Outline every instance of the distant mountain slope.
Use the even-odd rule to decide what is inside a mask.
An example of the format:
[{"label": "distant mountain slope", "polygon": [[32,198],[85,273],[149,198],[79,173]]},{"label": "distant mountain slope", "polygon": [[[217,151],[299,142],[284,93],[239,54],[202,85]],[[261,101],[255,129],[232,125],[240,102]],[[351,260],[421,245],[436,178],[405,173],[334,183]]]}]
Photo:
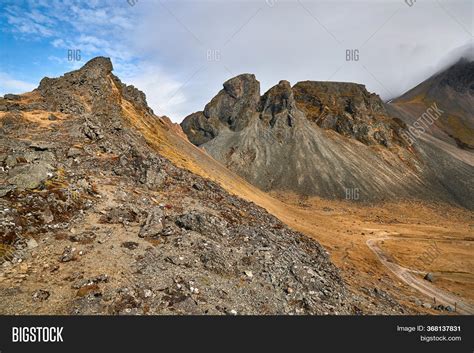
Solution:
[{"label": "distant mountain slope", "polygon": [[[368,93],[363,86],[351,83],[301,82],[292,87],[287,81],[282,81],[260,97],[259,83],[252,74],[243,74],[226,81],[223,88],[202,111],[194,113],[185,118],[181,125],[191,142],[203,148],[216,159],[264,191],[274,190],[293,191],[303,195],[316,195],[329,198],[342,199],[346,198],[364,201],[404,198],[417,198],[453,202],[472,208],[474,204],[468,194],[474,190],[471,181],[473,167],[460,160],[451,161],[443,150],[437,157],[443,160],[443,166],[429,160],[434,147],[417,140],[414,145],[402,138],[407,127],[397,114],[391,114],[392,107],[383,103],[377,95]],[[446,174],[438,168],[448,168],[450,175]],[[358,196],[353,195],[355,189]]]},{"label": "distant mountain slope", "polygon": [[434,104],[438,106],[442,113],[439,118],[435,120],[434,124],[424,127],[429,133],[438,138],[454,144],[463,149],[474,150],[474,62],[466,59],[460,59],[458,62],[424,81],[398,98],[393,100],[391,103],[402,115],[407,123],[412,123],[426,112],[427,109]]}]

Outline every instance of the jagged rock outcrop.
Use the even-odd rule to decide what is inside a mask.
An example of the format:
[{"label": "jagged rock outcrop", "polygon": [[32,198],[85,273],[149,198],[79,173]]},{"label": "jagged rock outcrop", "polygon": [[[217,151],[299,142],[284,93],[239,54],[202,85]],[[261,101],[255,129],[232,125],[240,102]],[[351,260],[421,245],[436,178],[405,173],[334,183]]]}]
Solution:
[{"label": "jagged rock outcrop", "polygon": [[306,118],[325,129],[331,129],[345,136],[356,139],[367,145],[380,144],[388,147],[392,144],[404,145],[405,141],[400,136],[400,131],[405,126],[401,120],[390,117],[386,111],[383,103],[378,95],[368,92],[363,85],[348,83],[306,81],[297,83],[293,88],[288,81],[281,81],[260,97],[259,83],[252,74],[243,74],[224,82],[224,88],[206,106],[203,112],[196,112],[185,118],[181,124],[191,142],[197,145],[201,145],[216,137],[222,129],[228,128],[232,131],[239,131],[248,126],[252,118],[257,115],[273,128],[277,120],[276,116],[285,111],[290,114],[285,117],[287,125],[292,123],[291,113],[299,115],[304,114]]},{"label": "jagged rock outcrop", "polygon": [[[367,92],[364,86],[352,83],[303,81],[291,87],[288,81],[281,81],[257,100],[258,81],[252,84],[250,93],[242,92],[232,95],[227,88],[229,82],[238,83],[238,87],[250,87],[239,83],[243,77],[254,79],[252,75],[244,74],[227,81],[219,94],[211,100],[204,111],[192,114],[184,119],[181,125],[191,142],[203,148],[216,159],[253,184],[265,191],[289,191],[304,195],[316,195],[329,198],[352,199],[350,190],[358,190],[358,201],[370,201],[403,198],[419,198],[457,203],[470,208],[474,207],[473,201],[467,195],[473,188],[469,181],[473,167],[460,160],[453,160],[435,146],[430,146],[418,140],[413,144],[403,138],[407,126],[396,113],[375,94]],[[430,158],[435,150],[436,159]],[[210,106],[220,108],[210,110]]]},{"label": "jagged rock outcrop", "polygon": [[292,127],[294,123],[295,115],[299,115],[301,114],[296,108],[295,98],[289,82],[283,80],[269,90],[261,97],[258,111],[260,112],[260,120],[266,125],[268,125],[273,128],[280,125],[283,127],[287,126]]},{"label": "jagged rock outcrop", "polygon": [[42,97],[43,105],[46,110],[77,114],[89,113],[100,114],[119,114],[119,105],[116,103],[123,98],[130,102],[135,107],[148,113],[153,114],[152,110],[148,107],[145,94],[133,86],[123,84],[116,76],[112,75],[113,66],[109,58],[101,57],[96,57],[85,64],[81,69],[67,73],[59,78],[43,78],[37,90]]},{"label": "jagged rock outcrop", "polygon": [[242,74],[225,82],[221,91],[205,106],[204,111],[193,114],[192,118],[184,120],[181,126],[186,132],[190,141],[198,145],[205,143],[217,136],[220,130],[227,128],[233,131],[239,131],[246,127],[258,107],[260,98],[260,85],[253,74]]},{"label": "jagged rock outcrop", "polygon": [[368,92],[363,85],[353,83],[304,81],[298,83],[293,87],[298,108],[304,112],[306,117],[324,129],[331,129],[345,136],[354,138],[367,145],[379,144],[389,148],[393,144],[403,145],[406,143],[399,134],[404,127],[404,123],[389,116],[382,101],[378,95]]}]

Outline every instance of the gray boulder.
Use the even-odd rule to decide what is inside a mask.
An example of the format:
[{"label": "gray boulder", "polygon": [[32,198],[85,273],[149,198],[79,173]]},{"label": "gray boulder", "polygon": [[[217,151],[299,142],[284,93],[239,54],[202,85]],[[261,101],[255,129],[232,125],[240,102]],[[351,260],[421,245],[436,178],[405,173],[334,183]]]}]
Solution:
[{"label": "gray boulder", "polygon": [[8,184],[16,186],[17,189],[21,190],[30,189],[34,189],[38,187],[45,181],[53,176],[54,168],[49,164],[45,162],[41,161],[37,163],[23,165],[19,165],[15,167],[10,171],[8,180]]}]

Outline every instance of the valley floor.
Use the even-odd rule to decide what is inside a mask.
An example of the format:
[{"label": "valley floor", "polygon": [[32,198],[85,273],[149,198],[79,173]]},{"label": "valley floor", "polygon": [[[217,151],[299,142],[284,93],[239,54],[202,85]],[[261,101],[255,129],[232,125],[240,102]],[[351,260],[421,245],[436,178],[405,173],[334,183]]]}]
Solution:
[{"label": "valley floor", "polygon": [[[283,201],[283,206],[267,205],[275,215],[295,229],[319,241],[329,252],[333,261],[340,269],[343,277],[351,289],[365,296],[372,291],[389,293],[401,303],[416,311],[432,313],[447,313],[431,309],[440,304],[454,308],[456,304],[459,313],[473,314],[474,293],[473,224],[472,213],[466,210],[444,205],[429,205],[419,202],[388,203],[381,205],[371,206],[348,202],[323,200],[318,198],[302,199],[294,195],[280,194],[272,195]],[[405,274],[392,271],[393,267],[410,269]],[[435,292],[420,291],[420,286],[433,288]],[[432,274],[432,283],[423,277],[428,273]],[[372,250],[379,249],[379,255]],[[387,267],[384,263],[394,265]]]}]

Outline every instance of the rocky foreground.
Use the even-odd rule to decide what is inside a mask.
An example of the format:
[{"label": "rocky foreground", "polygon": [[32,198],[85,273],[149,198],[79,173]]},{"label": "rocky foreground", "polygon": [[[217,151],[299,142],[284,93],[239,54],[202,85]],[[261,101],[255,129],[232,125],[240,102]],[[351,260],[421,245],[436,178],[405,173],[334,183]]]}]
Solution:
[{"label": "rocky foreground", "polygon": [[[326,252],[318,243],[290,229],[263,209],[228,193],[216,184],[177,167],[158,153],[134,126],[133,119],[154,119],[161,124],[170,124],[155,115],[147,105],[144,94],[132,86],[123,85],[113,74],[110,59],[96,57],[82,68],[56,79],[43,78],[38,89],[20,96],[6,95],[0,102],[0,225],[1,245],[0,312],[6,314],[345,314],[363,313],[359,308],[362,300],[348,291]],[[376,304],[376,313],[402,313],[405,309],[385,295]]]}]

